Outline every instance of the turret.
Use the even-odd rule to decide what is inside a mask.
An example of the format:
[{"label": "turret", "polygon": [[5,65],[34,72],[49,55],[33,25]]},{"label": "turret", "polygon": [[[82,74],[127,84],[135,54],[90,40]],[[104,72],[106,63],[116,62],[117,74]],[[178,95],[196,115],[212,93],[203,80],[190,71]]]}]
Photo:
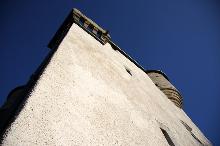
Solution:
[{"label": "turret", "polygon": [[166,75],[166,74],[159,70],[148,70],[146,71],[145,71],[151,79],[155,84],[168,98],[169,99],[178,107],[181,108],[183,107],[183,99],[180,93],[171,83]]}]

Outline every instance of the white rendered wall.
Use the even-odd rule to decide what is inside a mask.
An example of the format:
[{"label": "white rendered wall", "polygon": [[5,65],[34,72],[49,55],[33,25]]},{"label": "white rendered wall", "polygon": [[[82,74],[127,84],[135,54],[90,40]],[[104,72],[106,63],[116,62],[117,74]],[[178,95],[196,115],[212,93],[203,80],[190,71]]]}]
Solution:
[{"label": "white rendered wall", "polygon": [[[175,144],[183,146],[200,145],[191,135],[181,123],[180,120],[184,121],[193,129],[193,133],[205,144],[209,144],[208,141],[182,110],[176,107],[154,84],[146,74],[121,54],[117,51],[114,51],[109,44],[103,45],[75,24],[73,25],[54,55],[51,61],[38,81],[36,86],[28,99],[26,104],[15,121],[12,124],[4,138],[3,145],[17,146],[36,145],[63,145],[67,146],[72,145],[122,145],[126,146],[131,145],[169,146],[159,127],[160,126],[166,130]],[[128,74],[125,67],[131,71],[132,76]]]}]

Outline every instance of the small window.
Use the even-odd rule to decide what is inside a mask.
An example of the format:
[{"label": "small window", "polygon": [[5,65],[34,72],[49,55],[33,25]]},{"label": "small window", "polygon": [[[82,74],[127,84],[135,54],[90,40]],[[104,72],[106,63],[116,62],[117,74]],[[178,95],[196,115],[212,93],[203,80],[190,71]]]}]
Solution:
[{"label": "small window", "polygon": [[160,128],[163,134],[167,141],[170,146],[175,146],[173,142],[168,134],[164,129]]},{"label": "small window", "polygon": [[181,120],[181,122],[188,131],[191,132],[192,130],[192,128],[187,124]]},{"label": "small window", "polygon": [[192,128],[187,124],[181,120],[181,122],[184,126],[190,133],[194,139],[202,145],[204,144],[196,137],[192,131]]},{"label": "small window", "polygon": [[126,67],[125,66],[126,71],[132,76],[132,74],[130,70]]},{"label": "small window", "polygon": [[191,135],[195,138],[194,139],[198,141],[196,142],[199,142],[202,146],[203,144],[191,131]]}]

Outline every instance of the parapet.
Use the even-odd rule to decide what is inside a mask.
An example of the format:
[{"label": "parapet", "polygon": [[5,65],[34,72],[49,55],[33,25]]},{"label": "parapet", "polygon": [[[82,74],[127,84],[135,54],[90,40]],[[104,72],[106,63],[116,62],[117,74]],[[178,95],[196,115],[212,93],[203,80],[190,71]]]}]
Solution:
[{"label": "parapet", "polygon": [[102,28],[90,19],[83,14],[78,10],[74,8],[71,11],[65,20],[56,33],[48,45],[48,47],[52,49],[57,48],[60,43],[63,39],[68,31],[72,25],[74,23],[81,27],[83,29],[101,43],[104,44],[105,44],[110,40],[110,36],[108,31]]},{"label": "parapet", "polygon": [[106,43],[110,38],[110,36],[107,30],[105,30],[98,25],[90,19],[83,14],[78,10],[74,8],[72,12],[73,12],[73,18],[75,22],[76,23],[77,23],[82,26],[86,29],[90,31],[92,35],[98,38],[102,43]]},{"label": "parapet", "polygon": [[169,99],[178,107],[181,108],[183,107],[183,99],[180,93],[171,83],[166,75],[166,74],[159,70],[147,70],[145,71],[151,79],[155,84],[168,98]]}]

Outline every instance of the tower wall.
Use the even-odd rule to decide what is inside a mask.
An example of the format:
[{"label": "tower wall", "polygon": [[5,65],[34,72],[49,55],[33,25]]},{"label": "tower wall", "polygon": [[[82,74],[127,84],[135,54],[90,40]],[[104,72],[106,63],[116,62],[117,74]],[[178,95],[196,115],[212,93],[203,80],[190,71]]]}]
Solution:
[{"label": "tower wall", "polygon": [[[178,108],[156,87],[152,81],[140,67],[126,55],[110,42],[102,43],[89,32],[79,24],[73,23],[68,30],[48,64],[32,90],[19,114],[7,129],[3,138],[2,145],[19,145],[23,146],[28,145],[127,145],[138,145],[167,146],[170,144],[185,146],[199,145],[200,143],[209,145],[210,143],[182,109]],[[190,131],[186,128],[185,124],[192,129]]]}]

